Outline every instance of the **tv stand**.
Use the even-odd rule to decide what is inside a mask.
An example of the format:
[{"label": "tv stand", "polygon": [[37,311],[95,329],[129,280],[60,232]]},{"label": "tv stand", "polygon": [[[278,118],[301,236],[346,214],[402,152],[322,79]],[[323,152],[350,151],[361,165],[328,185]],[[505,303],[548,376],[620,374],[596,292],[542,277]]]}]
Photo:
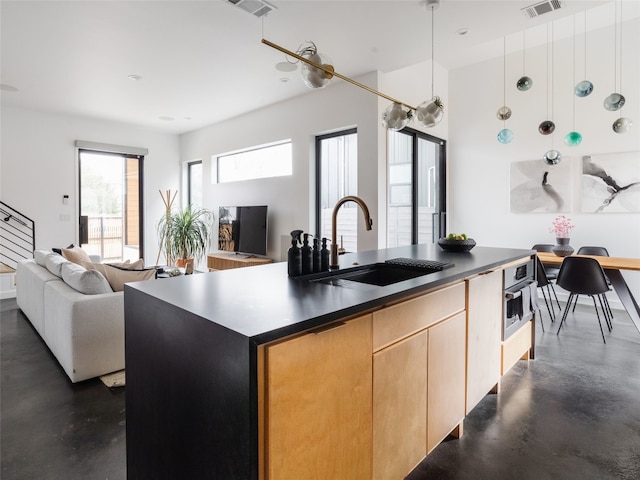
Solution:
[{"label": "tv stand", "polygon": [[249,256],[229,252],[231,253],[216,253],[207,255],[207,266],[209,271],[222,270],[260,265],[271,263],[271,259],[263,257]]}]

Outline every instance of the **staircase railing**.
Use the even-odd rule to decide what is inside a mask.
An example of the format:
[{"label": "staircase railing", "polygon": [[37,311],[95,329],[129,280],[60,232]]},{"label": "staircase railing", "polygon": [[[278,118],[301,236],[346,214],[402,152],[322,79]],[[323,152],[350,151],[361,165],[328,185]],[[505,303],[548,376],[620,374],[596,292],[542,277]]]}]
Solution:
[{"label": "staircase railing", "polygon": [[35,247],[35,224],[33,220],[1,201],[0,202],[0,263],[3,267],[15,270],[18,261],[25,258],[32,258]]}]

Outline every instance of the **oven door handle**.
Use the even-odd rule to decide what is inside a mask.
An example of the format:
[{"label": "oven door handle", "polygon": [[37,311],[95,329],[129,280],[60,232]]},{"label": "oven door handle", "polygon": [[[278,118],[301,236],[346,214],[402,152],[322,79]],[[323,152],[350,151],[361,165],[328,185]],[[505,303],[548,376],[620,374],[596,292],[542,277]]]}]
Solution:
[{"label": "oven door handle", "polygon": [[505,292],[505,297],[510,300],[515,299],[521,296],[523,291],[519,290],[515,292]]}]

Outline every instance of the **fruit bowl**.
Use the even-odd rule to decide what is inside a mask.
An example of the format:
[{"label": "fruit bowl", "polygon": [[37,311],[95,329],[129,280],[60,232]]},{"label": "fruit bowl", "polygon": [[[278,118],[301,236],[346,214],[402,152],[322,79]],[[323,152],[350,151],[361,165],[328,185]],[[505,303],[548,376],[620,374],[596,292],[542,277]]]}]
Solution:
[{"label": "fruit bowl", "polygon": [[443,250],[451,252],[467,252],[471,250],[476,244],[475,240],[470,238],[463,240],[455,240],[444,238],[438,239],[438,244]]}]

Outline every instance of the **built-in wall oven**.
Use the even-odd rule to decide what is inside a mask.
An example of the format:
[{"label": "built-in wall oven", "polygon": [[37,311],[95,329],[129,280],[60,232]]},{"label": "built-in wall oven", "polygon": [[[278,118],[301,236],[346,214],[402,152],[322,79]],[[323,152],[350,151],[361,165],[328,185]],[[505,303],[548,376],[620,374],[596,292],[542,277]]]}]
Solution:
[{"label": "built-in wall oven", "polygon": [[504,269],[503,273],[504,279],[504,306],[503,341],[513,334],[533,318],[534,312],[537,308],[537,283],[535,279],[533,258],[520,264]]}]

